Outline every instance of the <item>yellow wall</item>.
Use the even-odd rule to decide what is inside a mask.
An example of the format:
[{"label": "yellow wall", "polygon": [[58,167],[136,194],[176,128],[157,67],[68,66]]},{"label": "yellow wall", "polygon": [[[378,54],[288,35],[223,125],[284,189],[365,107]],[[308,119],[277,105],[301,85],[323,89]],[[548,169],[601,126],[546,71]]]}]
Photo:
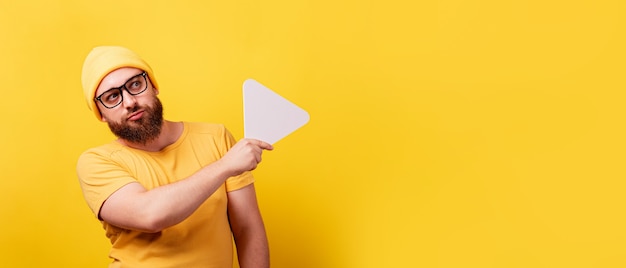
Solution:
[{"label": "yellow wall", "polygon": [[83,201],[75,173],[75,159],[84,150],[112,139],[105,124],[97,122],[87,109],[81,94],[80,71],[83,58],[93,46],[115,44],[131,47],[150,62],[159,80],[167,119],[222,122],[239,138],[243,137],[241,85],[246,78],[256,79],[310,112],[311,123],[279,142],[257,171],[259,198],[269,232],[273,267],[626,267],[625,167],[626,1],[498,1],[494,0],[384,1],[249,1],[0,1],[0,113],[1,131],[0,257],[3,267],[106,267],[108,240]]}]

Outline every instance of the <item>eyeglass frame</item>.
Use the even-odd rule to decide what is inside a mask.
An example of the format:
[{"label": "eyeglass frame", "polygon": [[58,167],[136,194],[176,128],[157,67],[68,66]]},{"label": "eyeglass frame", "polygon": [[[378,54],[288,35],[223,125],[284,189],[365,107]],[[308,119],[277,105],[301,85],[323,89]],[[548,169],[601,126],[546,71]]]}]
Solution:
[{"label": "eyeglass frame", "polygon": [[[146,73],[145,71],[141,73],[131,77],[121,86],[119,87],[111,88],[102,93],[98,96],[94,98],[94,101],[99,101],[104,107],[108,109],[112,109],[120,105],[124,100],[123,94],[122,90],[124,90],[129,94],[132,96],[136,96],[143,93],[147,90],[148,86],[147,71]],[[134,94],[130,92],[130,91],[126,86],[129,82],[139,76],[143,76],[145,83],[145,88],[139,92]],[[120,93],[120,102],[110,107],[105,104],[102,100],[102,96],[108,92],[112,91],[113,90],[118,90]]]}]

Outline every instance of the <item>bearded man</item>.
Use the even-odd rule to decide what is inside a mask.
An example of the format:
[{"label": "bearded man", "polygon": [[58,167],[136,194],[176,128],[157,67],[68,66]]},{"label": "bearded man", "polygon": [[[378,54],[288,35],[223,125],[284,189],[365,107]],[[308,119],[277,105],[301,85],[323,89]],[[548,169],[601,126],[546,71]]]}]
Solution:
[{"label": "bearded man", "polygon": [[82,75],[83,92],[89,107],[98,120],[105,122],[118,139],[86,151],[78,159],[77,172],[84,197],[91,210],[101,223],[111,243],[110,257],[112,261],[109,267],[200,267],[233,268],[233,240],[236,245],[238,261],[241,268],[255,267],[262,268],[269,267],[269,253],[267,239],[256,197],[253,177],[250,172],[260,163],[263,150],[273,150],[270,144],[255,139],[242,139],[238,143],[222,124],[175,122],[163,119],[163,106],[158,97],[159,88],[151,67],[133,51],[120,46],[101,46],[93,49],[84,60]]}]

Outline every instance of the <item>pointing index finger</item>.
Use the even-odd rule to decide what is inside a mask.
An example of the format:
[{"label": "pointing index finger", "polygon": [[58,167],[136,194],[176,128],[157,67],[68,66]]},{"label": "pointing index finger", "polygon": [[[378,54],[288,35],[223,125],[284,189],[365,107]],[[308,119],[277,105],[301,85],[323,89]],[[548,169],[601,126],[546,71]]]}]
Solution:
[{"label": "pointing index finger", "polygon": [[256,141],[256,145],[263,149],[268,150],[273,150],[273,146],[270,144],[266,142],[259,140],[254,140]]}]

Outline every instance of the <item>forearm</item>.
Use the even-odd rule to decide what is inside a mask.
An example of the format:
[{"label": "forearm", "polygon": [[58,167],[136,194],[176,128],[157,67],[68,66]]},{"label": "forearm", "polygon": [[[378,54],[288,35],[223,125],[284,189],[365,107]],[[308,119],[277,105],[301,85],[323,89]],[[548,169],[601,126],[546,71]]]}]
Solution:
[{"label": "forearm", "polygon": [[174,183],[147,190],[138,184],[124,187],[110,197],[102,207],[100,214],[103,220],[120,227],[148,232],[157,232],[181,222],[188,217],[208,198],[217,190],[230,175],[221,165],[219,161],[201,169],[189,177]]},{"label": "forearm", "polygon": [[240,230],[234,234],[239,262],[240,268],[266,268],[270,267],[269,260],[269,248],[266,234],[262,224],[255,228],[251,228],[244,230]]},{"label": "forearm", "polygon": [[160,230],[174,225],[182,221],[188,217],[208,198],[219,188],[228,177],[219,166],[219,162],[205,167],[189,177],[178,182],[162,186],[143,193],[144,212],[154,217],[152,221],[156,229]]},{"label": "forearm", "polygon": [[257,140],[244,139],[236,144],[219,160],[203,168],[189,177],[175,183],[164,185],[147,191],[142,185],[136,182],[125,185],[109,196],[100,208],[99,215],[101,219],[113,225],[123,228],[149,232],[157,232],[180,222],[188,217],[208,198],[220,187],[227,178],[255,169],[261,159],[261,154],[264,149],[272,150],[271,145]]},{"label": "forearm", "polygon": [[265,268],[269,267],[269,250],[267,238],[264,225],[257,202],[254,183],[241,189],[234,191],[228,193],[228,207],[229,219],[236,245],[240,267],[243,268]]},{"label": "forearm", "polygon": [[212,195],[215,191],[227,178],[255,169],[258,164],[261,160],[261,154],[264,149],[274,149],[271,145],[261,141],[256,140],[244,139],[233,146],[229,150],[220,160],[210,165],[205,167],[190,177],[184,180],[171,185],[168,185],[154,192],[145,192],[146,197],[145,200],[145,205],[152,207],[147,212],[158,217],[153,222],[157,230],[171,226],[180,222],[185,219],[195,211],[206,199]]}]

